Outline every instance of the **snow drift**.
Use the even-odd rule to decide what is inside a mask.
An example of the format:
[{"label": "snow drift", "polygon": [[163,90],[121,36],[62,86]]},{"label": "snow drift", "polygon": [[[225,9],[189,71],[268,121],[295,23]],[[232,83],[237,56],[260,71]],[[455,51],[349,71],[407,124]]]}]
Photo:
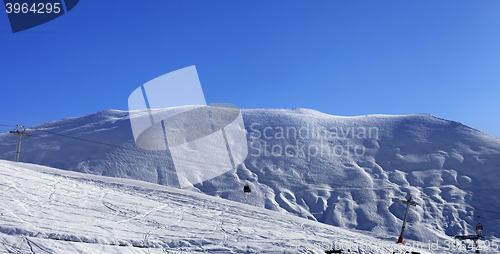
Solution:
[{"label": "snow drift", "polygon": [[[0,203],[0,252],[25,254],[42,253],[117,253],[121,254],[134,253],[321,253],[330,248],[357,250],[361,253],[389,253],[395,250],[416,250],[428,253],[430,247],[413,241],[414,246],[400,246],[391,239],[381,239],[359,232],[354,232],[290,215],[202,194],[135,180],[98,176],[62,170],[31,164],[11,162],[0,160]],[[439,248],[441,253],[450,253],[447,248],[436,244],[433,249]]]},{"label": "snow drift", "polygon": [[[418,204],[409,213],[405,238],[422,241],[432,241],[445,235],[472,234],[479,215],[485,227],[484,233],[490,240],[500,237],[500,139],[486,134],[459,123],[424,114],[396,116],[374,115],[351,117],[332,116],[308,109],[251,109],[242,111],[247,135],[249,156],[238,168],[188,189],[235,201],[294,215],[335,226],[367,231],[380,236],[398,237],[405,208],[401,202],[410,192]],[[35,126],[27,130],[34,136],[22,140],[21,161],[90,174],[140,180],[179,188],[179,183],[168,151],[145,151],[135,146],[129,120],[136,112],[107,110],[81,117],[64,119]],[[11,160],[15,157],[16,136],[7,133],[0,135],[0,159]],[[252,188],[252,194],[245,196],[241,190],[248,179]]]}]

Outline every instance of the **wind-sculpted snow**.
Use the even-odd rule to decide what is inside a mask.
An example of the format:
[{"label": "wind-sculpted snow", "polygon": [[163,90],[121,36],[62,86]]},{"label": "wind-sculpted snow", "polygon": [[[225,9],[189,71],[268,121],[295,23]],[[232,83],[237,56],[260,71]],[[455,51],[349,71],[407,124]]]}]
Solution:
[{"label": "wind-sculpted snow", "polygon": [[[357,250],[361,253],[388,253],[394,250],[411,250],[411,247],[398,246],[394,243],[395,237],[381,239],[359,232],[353,232],[304,219],[203,194],[139,181],[90,175],[23,163],[0,161],[0,253],[107,253],[191,253],[195,252],[212,253],[321,253],[335,245],[339,248]],[[428,253],[428,249],[421,242],[413,248]],[[441,248],[440,253],[450,253],[444,251],[445,247],[436,245],[432,248]]]},{"label": "wind-sculpted snow", "polygon": [[[248,140],[248,158],[236,169],[190,188],[214,196],[301,217],[331,225],[371,232],[378,235],[398,237],[405,208],[400,201],[411,193],[418,205],[410,210],[405,238],[423,241],[433,241],[444,235],[473,234],[477,216],[481,216],[487,239],[494,240],[500,236],[500,139],[455,122],[424,114],[399,116],[377,115],[350,117],[333,116],[306,109],[278,110],[264,109],[242,110]],[[136,148],[128,119],[141,112],[127,112],[108,110],[86,116],[47,123],[27,129],[34,137],[23,139],[20,161],[91,174],[134,179],[175,187],[179,185],[168,151],[147,151]],[[0,158],[11,160],[15,157],[16,136],[9,134],[0,134]],[[253,193],[245,196],[242,189],[248,178]]]}]

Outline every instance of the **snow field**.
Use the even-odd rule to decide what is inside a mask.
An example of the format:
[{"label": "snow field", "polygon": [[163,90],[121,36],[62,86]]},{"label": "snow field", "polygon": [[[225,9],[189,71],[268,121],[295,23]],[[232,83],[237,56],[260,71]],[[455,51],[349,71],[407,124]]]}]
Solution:
[{"label": "snow field", "polygon": [[[419,205],[410,209],[405,238],[426,243],[445,240],[456,235],[474,233],[477,216],[481,216],[488,241],[497,241],[500,233],[500,139],[455,122],[424,114],[400,116],[375,115],[351,117],[332,116],[308,109],[246,109],[242,111],[248,136],[249,156],[238,168],[188,189],[191,194],[198,192],[249,205],[257,210],[261,208],[279,212],[275,217],[292,215],[382,238],[399,236],[405,207],[401,202],[410,192]],[[63,169],[66,176],[74,171],[88,173],[91,180],[94,175],[110,176],[114,182],[130,179],[142,180],[140,190],[150,183],[149,189],[157,189],[157,184],[178,188],[176,171],[166,151],[152,152],[139,149],[134,144],[129,120],[138,113],[107,110],[89,115],[46,123],[29,129],[33,138],[23,138],[21,161]],[[13,160],[17,140],[15,135],[0,133],[0,159]],[[133,204],[108,199],[111,194],[106,194],[96,207],[119,211]],[[137,216],[161,207],[157,204],[147,206],[147,210],[133,209],[128,211],[130,216]],[[247,179],[252,187],[252,195],[244,195],[241,190]],[[354,151],[356,145],[364,147],[362,156]],[[332,153],[336,146],[345,152],[340,156]],[[145,218],[152,216],[165,208],[151,212]],[[177,188],[169,188],[168,192],[176,192]],[[295,136],[293,131],[302,133]],[[125,182],[115,182],[118,186]],[[324,129],[328,135],[321,134]],[[289,155],[285,154],[288,146]]]},{"label": "snow field", "polygon": [[[71,172],[35,165],[4,161],[0,161],[1,214],[0,219],[0,252],[11,253],[174,253],[187,252],[238,253],[323,253],[321,248],[329,247],[335,242],[346,244],[362,240],[392,247],[395,238],[388,242],[370,236],[264,209],[201,194],[134,180],[120,179]],[[379,253],[374,250],[366,253]]]}]

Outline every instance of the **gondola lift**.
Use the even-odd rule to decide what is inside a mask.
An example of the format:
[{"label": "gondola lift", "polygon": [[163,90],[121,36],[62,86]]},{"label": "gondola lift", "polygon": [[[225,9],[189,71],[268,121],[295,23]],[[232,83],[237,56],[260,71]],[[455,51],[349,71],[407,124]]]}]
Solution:
[{"label": "gondola lift", "polygon": [[[482,235],[483,229],[483,227],[481,223],[480,222],[479,220],[476,226],[476,231],[478,235]],[[478,215],[478,219],[480,218]]]},{"label": "gondola lift", "polygon": [[248,178],[247,181],[246,186],[245,184],[243,190],[245,194],[250,194],[251,192],[250,186],[248,182]]},{"label": "gondola lift", "polygon": [[483,231],[483,227],[479,220],[480,217],[478,215],[478,222],[476,226],[476,230],[477,234],[475,235],[463,235],[455,236],[456,239],[465,240],[469,239],[474,241],[474,248],[476,249],[475,253],[480,253],[479,246],[478,242],[477,241],[481,239],[484,239],[485,237],[486,236],[482,235]]}]

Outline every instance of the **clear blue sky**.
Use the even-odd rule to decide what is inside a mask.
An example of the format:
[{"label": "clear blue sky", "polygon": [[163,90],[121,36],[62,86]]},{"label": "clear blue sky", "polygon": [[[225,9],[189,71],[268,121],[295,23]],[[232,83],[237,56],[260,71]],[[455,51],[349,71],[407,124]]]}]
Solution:
[{"label": "clear blue sky", "polygon": [[67,117],[75,117],[106,109],[127,110],[127,98],[135,88],[156,77],[187,66],[196,65],[207,102],[233,103],[243,108],[309,108],[335,115],[394,114],[428,113],[465,124],[492,135],[500,136],[500,1],[445,0],[441,1],[270,0],[185,0],[109,1],[83,0],[67,14],[46,24],[15,34],[11,32],[6,12],[0,13],[0,124],[21,124],[30,126]]}]

